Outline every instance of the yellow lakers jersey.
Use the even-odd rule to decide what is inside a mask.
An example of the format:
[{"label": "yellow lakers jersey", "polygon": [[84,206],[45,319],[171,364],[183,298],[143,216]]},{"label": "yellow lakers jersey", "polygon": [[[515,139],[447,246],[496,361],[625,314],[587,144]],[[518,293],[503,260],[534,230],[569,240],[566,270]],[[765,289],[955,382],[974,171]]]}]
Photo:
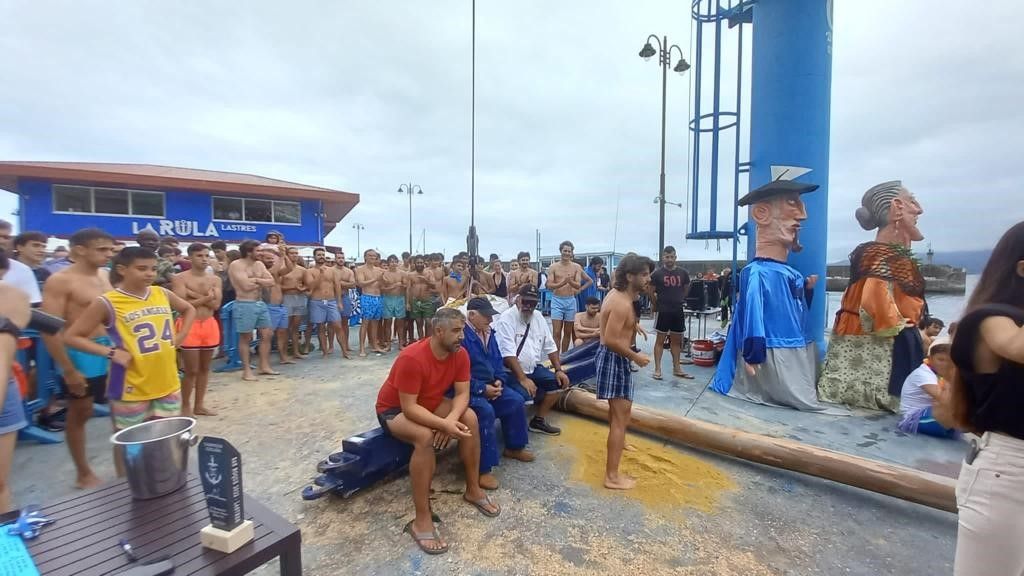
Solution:
[{"label": "yellow lakers jersey", "polygon": [[108,382],[108,394],[111,399],[125,401],[141,401],[160,398],[180,389],[174,343],[174,322],[168,298],[164,289],[156,286],[149,288],[144,298],[116,289],[105,293],[102,297],[109,306],[107,332],[115,346],[128,351],[133,358],[127,368],[112,362]]}]

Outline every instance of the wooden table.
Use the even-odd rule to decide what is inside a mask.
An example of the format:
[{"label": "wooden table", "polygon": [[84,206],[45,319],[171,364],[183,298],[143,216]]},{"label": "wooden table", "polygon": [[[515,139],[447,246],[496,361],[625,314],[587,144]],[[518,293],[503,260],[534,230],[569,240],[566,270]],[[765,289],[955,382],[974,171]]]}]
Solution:
[{"label": "wooden table", "polygon": [[[175,564],[174,575],[238,575],[248,573],[274,558],[279,558],[281,575],[302,575],[300,530],[254,499],[245,494],[245,516],[254,522],[255,538],[231,554],[225,554],[200,546],[199,530],[210,523],[200,480],[191,474],[186,486],[166,496],[151,500],[132,500],[126,481],[120,481],[92,491],[77,494],[43,507],[44,515],[54,520],[54,524],[44,527],[37,539],[25,542],[41,575],[68,575],[95,576],[120,573],[132,567],[118,544],[121,539],[127,540],[141,563],[169,556]],[[0,519],[10,521],[13,514]]]}]

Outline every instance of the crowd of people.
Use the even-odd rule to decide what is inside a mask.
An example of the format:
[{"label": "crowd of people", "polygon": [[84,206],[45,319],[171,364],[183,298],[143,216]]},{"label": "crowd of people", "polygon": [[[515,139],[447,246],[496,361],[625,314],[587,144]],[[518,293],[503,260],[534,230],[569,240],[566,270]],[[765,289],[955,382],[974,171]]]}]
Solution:
[{"label": "crowd of people", "polygon": [[[405,529],[425,553],[444,553],[449,545],[439,534],[429,497],[437,452],[456,438],[465,471],[465,500],[487,518],[500,515],[502,507],[487,493],[501,485],[494,469],[502,457],[530,463],[529,432],[556,436],[562,431],[547,419],[561,391],[570,385],[560,358],[570,347],[596,344],[596,394],[610,405],[605,487],[630,490],[636,481],[618,471],[634,394],[633,373],[652,359],[636,347],[642,298],[656,311],[653,378],[662,379],[662,351],[670,349],[673,375],[689,379],[680,362],[683,310],[691,281],[671,246],[663,248],[660,265],[633,253],[624,256],[610,277],[597,257],[584,267],[575,262],[572,242],[560,244],[560,258],[540,274],[530,266],[530,254],[521,251],[508,270],[494,253],[487,262],[460,252],[447,265],[442,254],[388,256],[367,249],[360,264],[350,265],[342,250],[315,249],[310,263],[276,231],[230,250],[224,242],[180,244],[144,229],[130,247],[99,228],[86,228],[70,236],[68,247],[47,256],[48,235],[30,231],[12,237],[10,224],[0,220],[0,350],[9,365],[31,305],[65,321],[64,331],[41,337],[57,371],[61,395],[41,412],[40,420],[57,427],[58,414],[77,473],[76,486],[87,489],[101,483],[86,459],[85,425],[96,403],[109,403],[114,431],[161,417],[215,415],[205,401],[210,366],[226,332],[237,334],[243,381],[277,374],[270,357],[275,344],[281,365],[299,362],[318,349],[322,357],[352,358],[349,330],[351,316],[360,315],[356,355],[398,353],[378,394],[374,412],[385,432],[413,447],[410,469],[415,516]],[[1019,424],[1024,397],[1017,391],[1024,364],[1024,222],[1012,227],[997,245],[962,318],[949,326],[924,314],[910,337],[918,361],[901,379],[901,430],[945,437],[976,433],[960,478],[957,567],[983,561],[1019,567],[1022,553],[1009,545],[1024,536],[1016,519],[1024,509],[1019,489],[1024,467],[1024,433]],[[7,484],[17,431],[26,425],[18,384],[9,376],[0,415],[0,509],[11,508]],[[538,309],[545,291],[551,292],[551,324]],[[258,340],[254,369],[250,364],[254,338]],[[498,313],[495,302],[506,301],[508,310]],[[124,465],[115,451],[114,461],[120,474]],[[718,282],[732,284],[728,273]]]}]

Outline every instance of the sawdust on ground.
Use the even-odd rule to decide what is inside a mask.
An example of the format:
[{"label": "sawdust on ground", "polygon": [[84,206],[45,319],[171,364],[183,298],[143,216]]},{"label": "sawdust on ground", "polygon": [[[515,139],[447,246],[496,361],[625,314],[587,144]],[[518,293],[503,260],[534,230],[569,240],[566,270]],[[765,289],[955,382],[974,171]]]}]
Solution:
[{"label": "sawdust on ground", "polygon": [[718,468],[671,446],[648,438],[626,433],[627,449],[623,454],[620,471],[637,479],[637,487],[627,491],[609,491],[603,486],[607,453],[607,425],[580,418],[562,418],[562,435],[555,440],[575,457],[572,469],[572,479],[589,485],[598,491],[639,501],[650,511],[663,510],[667,507],[693,508],[706,512],[714,512],[724,492],[735,490],[736,486],[730,476]]}]

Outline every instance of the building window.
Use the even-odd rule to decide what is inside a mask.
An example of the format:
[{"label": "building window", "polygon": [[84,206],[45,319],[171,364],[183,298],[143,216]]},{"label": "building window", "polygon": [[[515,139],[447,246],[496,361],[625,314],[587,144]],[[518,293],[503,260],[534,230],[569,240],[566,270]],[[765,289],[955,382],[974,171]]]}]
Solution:
[{"label": "building window", "polygon": [[67,213],[84,213],[127,216],[139,216],[163,218],[165,214],[165,200],[163,192],[157,192],[110,188],[64,185],[53,185],[53,200],[54,212]]},{"label": "building window", "polygon": [[212,199],[213,215],[214,220],[251,222],[256,223],[301,224],[301,207],[299,202],[245,198],[221,197],[215,195]]},{"label": "building window", "polygon": [[214,220],[243,221],[243,215],[244,201],[239,198],[235,198],[213,197],[213,204]]}]

